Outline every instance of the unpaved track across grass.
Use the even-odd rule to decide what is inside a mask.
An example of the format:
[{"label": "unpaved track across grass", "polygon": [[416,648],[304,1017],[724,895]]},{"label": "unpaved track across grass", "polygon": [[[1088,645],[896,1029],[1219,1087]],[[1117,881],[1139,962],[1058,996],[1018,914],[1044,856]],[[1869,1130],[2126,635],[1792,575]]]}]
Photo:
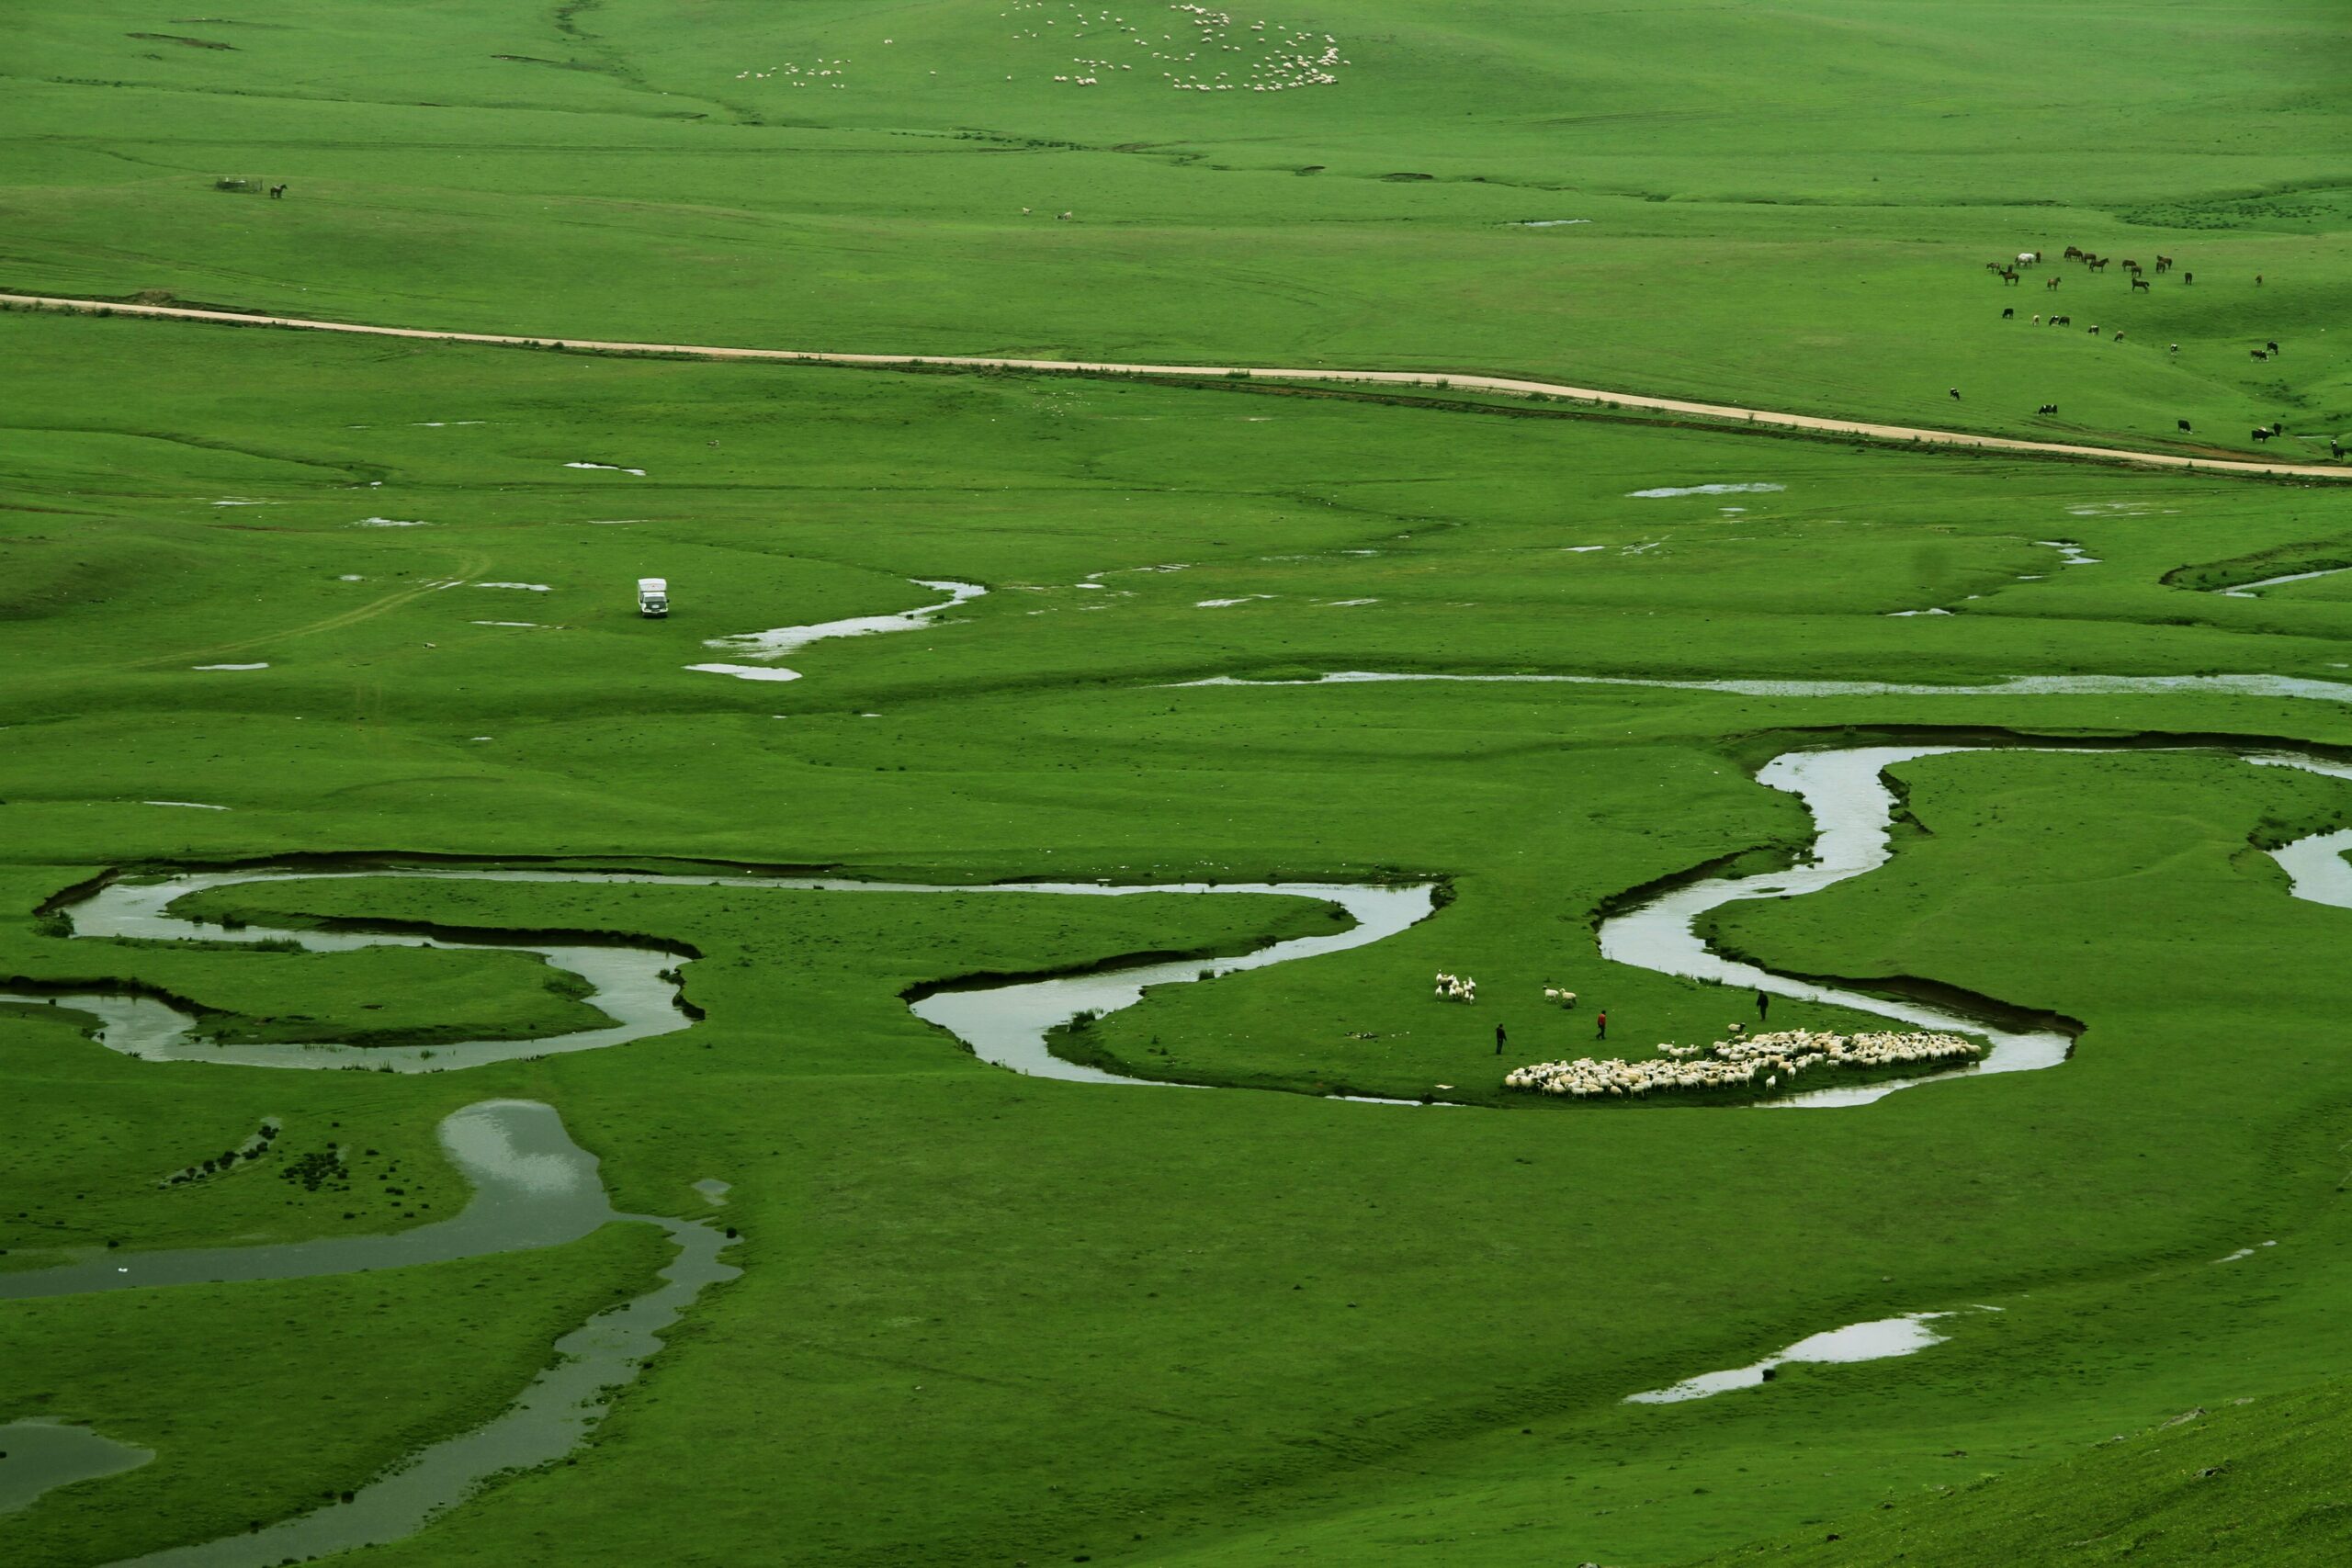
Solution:
[{"label": "unpaved track across grass", "polygon": [[1590,389],[1525,378],[1428,372],[1166,365],[963,355],[888,355],[556,338],[384,326],[192,308],[0,292],[0,306],[282,328],[511,347],[554,347],[586,353],[668,355],[871,367],[988,369],[1048,374],[1112,375],[1385,386],[1549,399],[1728,422],[1736,427],[1774,429],[1882,441],[2261,477],[2335,479],[2352,479],[2352,468],[2333,465],[2266,463],[2259,460],[2201,457],[1870,423]]}]

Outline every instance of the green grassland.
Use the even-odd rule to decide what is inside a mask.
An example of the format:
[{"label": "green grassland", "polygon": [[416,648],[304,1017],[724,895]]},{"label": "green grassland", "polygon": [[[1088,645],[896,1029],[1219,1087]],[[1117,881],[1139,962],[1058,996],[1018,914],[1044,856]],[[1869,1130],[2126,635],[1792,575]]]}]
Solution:
[{"label": "green grassland", "polygon": [[[2352,749],[2352,704],[2219,692],[1770,694],[1610,682],[1822,680],[1974,685],[2030,675],[2281,676],[2352,685],[2352,574],[2230,597],[2224,588],[2352,562],[2352,515],[2336,488],[1867,446],[1448,396],[693,362],[0,311],[0,991],[130,987],[179,998],[224,1041],[539,1037],[594,1023],[574,988],[526,953],[382,949],[331,954],[69,938],[49,902],[104,872],[359,853],[643,867],[746,865],[895,879],[1441,883],[1435,916],[1371,947],[1159,991],[1066,1042],[1070,1054],[1206,1090],[1052,1082],[989,1066],[905,1006],[924,986],[1253,947],[1334,926],[1311,900],[332,880],[232,886],[185,904],[209,919],[609,933],[676,948],[694,1027],[616,1048],[417,1076],[141,1063],[101,1047],[70,1009],[0,1003],[0,1272],[88,1254],[380,1233],[447,1216],[467,1196],[434,1131],[453,1109],[504,1095],[554,1105],[624,1211],[724,1222],[742,1276],[704,1295],[571,1460],[506,1479],[374,1560],[406,1565],[556,1563],[1711,1564],[2342,1562],[2352,1100],[2341,1022],[2348,912],[2293,898],[2266,847],[2352,822],[2352,783],[2238,761],[2233,746]],[[183,299],[401,324],[665,341],[1512,370],[1778,408],[2235,452],[2256,418],[2322,443],[2347,405],[2341,19],[2324,6],[1427,5],[1270,13],[1275,40],[1332,34],[1338,81],[1272,93],[1174,91],[1176,51],[1263,73],[1281,52],[1245,10],[1204,43],[1170,11],[1039,5],[276,3],[198,21],[104,0],[0,23],[0,288]],[[551,1249],[344,1278],[0,1303],[0,1416],[82,1421],[159,1457],[0,1517],[0,1560],[89,1565],[285,1517],[499,1409],[589,1312],[644,1289],[667,1250],[646,1225]],[[1595,924],[1630,888],[1804,853],[1806,814],[1753,772],[1792,749],[2090,738],[2135,749],[1936,756],[1903,765],[1892,863],[1826,892],[1721,910],[1713,940],[1777,971],[1955,987],[2083,1023],[2072,1060],[1826,1111],[1537,1101],[1500,1088],[1508,1066],[1589,1052],[1597,1008],[1620,1055],[1718,1038],[1750,998],[1600,959]],[[1932,1311],[1944,1344],[1682,1404],[1624,1400],[1845,1324]],[[935,604],[920,578],[989,590],[913,630],[803,646],[781,682],[696,671],[715,638]],[[2063,243],[2184,265],[2132,297],[2117,271],[2007,290],[1984,261]],[[1598,677],[1600,683],[1277,683],[1348,671]],[[269,1119],[283,1130],[265,1158],[166,1187]],[[315,1192],[278,1170],[332,1145],[357,1179]],[[1997,320],[2059,302],[2102,338]],[[1866,1026],[1860,1013],[1782,1002],[1775,1024]],[[670,619],[634,614],[639,575],[671,580]],[[1480,978],[1474,1009],[1431,998],[1435,969]],[[1053,81],[1080,59],[1135,64],[1091,86]]]},{"label": "green grassland", "polygon": [[[2315,3],[2020,9],[1980,0],[1817,0],[1797,6],[1370,1],[1330,12],[1233,10],[1208,38],[1175,6],[1091,10],[1077,0],[671,5],[280,1],[206,24],[161,18],[137,0],[104,0],[25,18],[12,29],[0,190],[13,220],[0,286],[122,297],[138,293],[402,324],[681,343],[1515,371],[1769,407],[2234,452],[2253,424],[2284,421],[2304,457],[2352,416],[2345,348],[2346,125],[2335,10]],[[1329,84],[1253,93],[1298,33],[1344,57]],[[2146,292],[2056,259],[2071,244],[2116,258],[2180,260]],[[2052,258],[2013,289],[1983,268],[2026,249]],[[1240,89],[1176,91],[1170,79],[1223,70]],[[2057,309],[2072,331],[2029,324]]]},{"label": "green grassland", "polygon": [[[1033,1082],[982,1066],[903,1009],[910,987],[1328,928],[1317,908],[1162,898],[1092,906],[709,889],[324,882],[226,890],[196,908],[253,920],[350,918],[650,935],[685,947],[694,1030],[609,1051],[419,1078],[127,1062],[21,1009],[0,1020],[12,1091],[46,1140],[9,1148],[10,1266],[84,1245],[179,1246],[415,1224],[459,1201],[431,1130],[452,1107],[504,1092],[557,1104],[627,1210],[707,1213],[690,1182],[727,1179],[745,1277],[707,1300],[576,1462],[512,1481],[384,1556],[430,1563],[541,1558],[550,1518],[608,1561],[670,1552],[685,1520],[715,1560],[763,1552],[789,1517],[794,1561],[1683,1561],[1996,1475],[2028,1488],[2104,1438],[2236,1397],[2292,1401],[2341,1364],[2343,1078],[2331,1067],[2342,913],[2291,900],[2252,845],[2345,819],[2346,785],[2196,754],[1931,759],[1904,771],[1913,820],[1890,868],[1828,895],[1724,917],[1724,939],[1780,967],[1864,976],[1915,974],[2086,1020],[2075,1061],[1831,1113],[1504,1105],[1490,1028],[1508,1022],[1514,1062],[1588,1050],[1589,1014],[1544,1010],[1541,985],[1576,987],[1631,1053],[1716,1035],[1747,998],[1598,960],[1589,932],[1604,899],[1702,863],[1800,849],[1803,813],[1747,774],[1791,746],[1940,730],[2221,735],[2352,743],[2343,704],[2223,695],[1779,697],[1620,686],[1182,687],[1198,677],[1371,669],[1960,681],[2058,672],[2343,674],[2343,601],[2307,592],[2239,601],[2164,581],[2185,567],[2245,581],[2282,553],[2345,547],[2325,491],[1385,402],[1112,382],[779,369],[327,340],[282,333],[0,316],[34,465],[6,478],[6,803],[13,972],[147,983],[254,1023],[300,1011],[332,1035],[441,1021],[544,1032],[570,1007],[514,954],[301,955],[62,941],[31,911],[96,869],[347,851],[822,866],[939,879],[1446,878],[1456,897],[1433,920],[1371,949],[1170,991],[1096,1027],[1101,1047],[1148,1075],[1307,1092],[1202,1094]],[[1953,1310],[1951,1343],[1884,1367],[1792,1368],[1767,1390],[1651,1409],[1621,1399],[1847,1321]],[[421,1177],[401,1201],[293,1192],[258,1168],[163,1192],[154,1181],[275,1114],[290,1149],[354,1139]],[[930,603],[915,576],[982,581],[990,593],[919,631],[803,648],[782,685],[687,671],[707,637]],[[37,1561],[100,1562],[153,1538],[96,1482],[14,1521]],[[356,1435],[345,1458],[264,1476],[300,1495],[465,1416],[453,1404]],[[181,1344],[233,1347],[275,1286],[173,1303]],[[1327,1088],[1411,1095],[1442,1085],[1498,1108],[1419,1111],[1317,1100]],[[17,1327],[31,1367],[69,1366],[94,1343],[68,1315]],[[390,1296],[378,1326],[429,1340],[432,1296]],[[497,1278],[552,1314],[574,1286],[520,1267]],[[670,575],[673,618],[636,619],[629,579]],[[1430,998],[1436,967],[1482,977],[1476,1010]],[[475,1401],[514,1384],[513,1359],[469,1371]],[[1631,491],[1715,482],[1786,488],[1657,499]],[[2079,541],[2099,564],[2064,568],[2043,539]]]}]

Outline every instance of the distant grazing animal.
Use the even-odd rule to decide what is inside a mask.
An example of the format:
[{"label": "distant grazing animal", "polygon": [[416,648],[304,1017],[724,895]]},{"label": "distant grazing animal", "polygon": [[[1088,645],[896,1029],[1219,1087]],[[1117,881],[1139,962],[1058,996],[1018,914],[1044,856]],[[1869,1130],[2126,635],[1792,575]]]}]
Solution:
[{"label": "distant grazing animal", "polygon": [[2262,286],[2263,280],[2262,275],[2257,274],[2255,277],[2255,283],[2256,287]]},{"label": "distant grazing animal", "polygon": [[2126,258],[2121,261],[2120,265],[2125,271],[2135,274],[2143,270],[2135,259]]},{"label": "distant grazing animal", "polygon": [[1951,398],[1956,400],[1960,400],[1962,396],[1960,389],[1955,387],[1949,389],[1949,394]]},{"label": "distant grazing animal", "polygon": [[2184,433],[2189,433],[2193,430],[2190,422],[2185,419],[2177,421],[2177,428]]},{"label": "distant grazing animal", "polygon": [[2268,355],[2266,351],[2259,349],[2250,350],[2251,356],[2257,361],[2267,359]]},{"label": "distant grazing animal", "polygon": [[2343,455],[2340,441],[2336,438],[2331,437],[2329,443],[2330,450],[2332,458],[2340,461]]},{"label": "distant grazing animal", "polygon": [[1057,214],[1057,220],[1069,220],[1074,217],[1074,210],[1065,210]]},{"label": "distant grazing animal", "polygon": [[2079,247],[2068,245],[2062,254],[2062,259],[2074,260],[2079,260],[2085,254]]},{"label": "distant grazing animal", "polygon": [[2279,344],[2275,341],[2268,341],[2266,344],[2267,351],[2275,356],[2280,353]]},{"label": "distant grazing animal", "polygon": [[2125,333],[2123,330],[2119,330],[2113,336],[2113,341],[2120,342],[2124,339]]},{"label": "distant grazing animal", "polygon": [[2037,313],[2031,319],[2031,324],[2038,325],[2041,323],[2041,315]]},{"label": "distant grazing animal", "polygon": [[2020,252],[2016,258],[2017,264],[2020,265],[2030,265],[2038,262],[2040,258],[2039,252]]},{"label": "distant grazing animal", "polygon": [[2283,434],[2283,422],[2274,422],[2270,427],[2271,434],[2275,436]]},{"label": "distant grazing animal", "polygon": [[2257,427],[2250,433],[2251,438],[2257,442],[2267,442],[2272,438],[2272,432],[2267,429]]},{"label": "distant grazing animal", "polygon": [[2149,291],[2152,286],[2144,276],[2134,276],[2131,280],[2131,288],[2134,291]]},{"label": "distant grazing animal", "polygon": [[2109,264],[2109,258],[2099,257],[2089,259],[2088,265],[2092,271],[2103,271]]},{"label": "distant grazing animal", "polygon": [[2175,264],[2173,258],[2159,254],[2156,257],[2156,270],[2160,273],[2171,270]]},{"label": "distant grazing animal", "polygon": [[2045,289],[2054,291],[2060,287],[2062,280],[2060,276],[2053,275],[2045,280]]},{"label": "distant grazing animal", "polygon": [[2086,329],[2088,334],[2093,335],[2098,335],[2100,331],[2100,327],[2095,323]]},{"label": "distant grazing animal", "polygon": [[2019,282],[2019,274],[2012,267],[2002,269],[1998,275],[2005,285],[2014,285]]},{"label": "distant grazing animal", "polygon": [[2005,308],[2002,313],[2002,319],[2007,320],[2014,318],[2015,311],[2013,308]]},{"label": "distant grazing animal", "polygon": [[2177,354],[2179,350],[2179,345],[2176,343],[2169,344],[2169,353]]},{"label": "distant grazing animal", "polygon": [[2037,408],[2037,414],[2043,415],[2054,415],[2058,412],[2057,404],[2044,404]]},{"label": "distant grazing animal", "polygon": [[2051,318],[2051,324],[2071,326],[2071,315],[2057,315]]},{"label": "distant grazing animal", "polygon": [[2193,272],[2184,272],[2182,280],[2185,285],[2193,285],[2194,277]]}]

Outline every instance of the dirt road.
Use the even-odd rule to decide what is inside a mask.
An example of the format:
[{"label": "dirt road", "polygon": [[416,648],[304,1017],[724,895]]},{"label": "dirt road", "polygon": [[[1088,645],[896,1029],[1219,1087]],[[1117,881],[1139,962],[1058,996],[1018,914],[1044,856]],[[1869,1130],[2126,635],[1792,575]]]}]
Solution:
[{"label": "dirt road", "polygon": [[707,358],[862,367],[1000,369],[1050,374],[1128,375],[1279,382],[1384,386],[1560,400],[1736,423],[1744,425],[1929,446],[2099,461],[2213,473],[2328,479],[2352,479],[2352,467],[2200,457],[1862,422],[1577,387],[1538,380],[1476,375],[1366,370],[1192,366],[957,355],[886,355],[521,336],[372,325],[180,307],[0,293],[0,305],[503,346],[563,348],[586,353],[675,355]]}]

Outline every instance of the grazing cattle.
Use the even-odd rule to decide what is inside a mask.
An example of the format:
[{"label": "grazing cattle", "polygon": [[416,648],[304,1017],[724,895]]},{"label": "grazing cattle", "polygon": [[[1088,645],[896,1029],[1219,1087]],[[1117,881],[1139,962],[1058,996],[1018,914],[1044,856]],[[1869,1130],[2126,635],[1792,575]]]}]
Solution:
[{"label": "grazing cattle", "polygon": [[2135,276],[2131,280],[2131,288],[2134,291],[2149,291],[2152,286],[2145,277]]},{"label": "grazing cattle", "polygon": [[2071,315],[2058,315],[2051,318],[2051,324],[2071,326]]},{"label": "grazing cattle", "polygon": [[2267,429],[2257,427],[2250,433],[2251,438],[2257,442],[2267,442],[2272,438],[2272,432]]},{"label": "grazing cattle", "polygon": [[2250,350],[2251,356],[2257,361],[2267,360],[2268,356],[2266,351],[2259,349]]},{"label": "grazing cattle", "polygon": [[1960,400],[1962,396],[1960,389],[1955,387],[1949,389],[1949,394],[1951,398],[1956,400]]},{"label": "grazing cattle", "polygon": [[2331,437],[2329,442],[2331,456],[2333,459],[2340,461],[2343,455],[2340,441],[2336,438]]},{"label": "grazing cattle", "polygon": [[2193,272],[2184,272],[2182,280],[2185,285],[2193,285],[2194,276]]},{"label": "grazing cattle", "polygon": [[2274,422],[2270,427],[2271,432],[2274,436],[2283,434],[2283,422]]},{"label": "grazing cattle", "polygon": [[2189,433],[2193,430],[2190,422],[2187,420],[2178,420],[2177,423],[2178,430],[2183,433]]},{"label": "grazing cattle", "polygon": [[2002,319],[2007,320],[2014,318],[2015,311],[2013,308],[2005,308],[2002,313]]},{"label": "grazing cattle", "polygon": [[2273,355],[2278,355],[2280,351],[2279,344],[2275,341],[2268,341],[2266,344],[2267,351]]},{"label": "grazing cattle", "polygon": [[2059,412],[2056,404],[2044,404],[2037,408],[2037,415],[2054,415]]},{"label": "grazing cattle", "polygon": [[2037,313],[2031,319],[2031,324],[2041,325],[2041,315]]},{"label": "grazing cattle", "polygon": [[2125,333],[2123,330],[2119,330],[2113,336],[2113,341],[2120,342],[2124,339]]},{"label": "grazing cattle", "polygon": [[2094,323],[2086,329],[2088,335],[2098,335],[2100,332],[2100,328],[2098,324]]}]

